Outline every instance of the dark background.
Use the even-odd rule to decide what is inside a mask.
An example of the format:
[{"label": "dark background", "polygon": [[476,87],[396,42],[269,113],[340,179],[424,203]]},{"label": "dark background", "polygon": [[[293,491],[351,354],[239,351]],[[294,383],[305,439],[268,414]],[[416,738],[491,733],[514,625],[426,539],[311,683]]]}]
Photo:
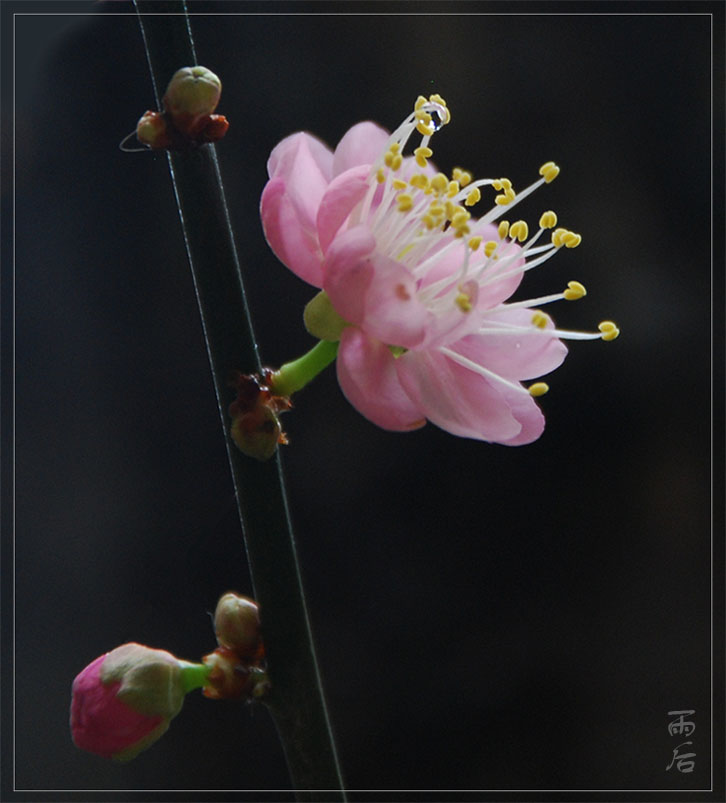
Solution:
[{"label": "dark background", "polygon": [[[454,121],[434,139],[435,160],[444,171],[460,164],[478,176],[508,176],[522,188],[548,159],[562,167],[560,178],[517,209],[532,225],[546,207],[584,238],[578,250],[566,252],[527,276],[520,297],[559,291],[571,278],[588,287],[587,299],[551,309],[560,327],[588,329],[612,317],[623,333],[615,343],[572,343],[566,364],[549,379],[545,435],[532,446],[509,448],[455,438],[432,427],[401,436],[378,430],[348,405],[330,371],[297,397],[296,410],[284,422],[292,444],[283,451],[293,517],[322,672],[348,787],[358,789],[503,790],[707,790],[711,784],[711,18],[706,14],[637,13],[639,7],[397,6],[400,15],[335,13],[338,7],[265,6],[278,14],[211,16],[260,9],[242,4],[192,4],[192,21],[200,62],[221,75],[228,137],[217,147],[264,361],[275,365],[297,356],[313,344],[303,328],[300,313],[313,291],[276,261],[260,231],[258,204],[269,150],[292,131],[307,129],[333,145],[354,122],[370,118],[392,128],[408,113],[414,98],[437,91],[447,99]],[[154,99],[141,36],[129,3],[55,3],[52,12],[15,16],[15,419],[14,627],[14,788],[27,790],[285,789],[290,786],[274,727],[264,707],[248,709],[191,695],[163,740],[123,767],[75,750],[67,725],[71,680],[92,658],[131,639],[196,660],[215,645],[209,617],[219,593],[252,592],[194,293],[164,155],[122,153],[117,146]],[[695,709],[696,771],[689,776],[665,770],[679,741],[667,734],[668,710]],[[15,10],[48,11],[22,2]]]}]

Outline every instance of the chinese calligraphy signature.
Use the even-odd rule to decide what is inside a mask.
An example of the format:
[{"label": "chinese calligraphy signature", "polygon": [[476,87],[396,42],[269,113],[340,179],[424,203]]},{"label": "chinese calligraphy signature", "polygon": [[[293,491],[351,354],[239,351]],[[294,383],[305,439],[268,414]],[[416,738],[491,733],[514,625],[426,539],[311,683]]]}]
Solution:
[{"label": "chinese calligraphy signature", "polygon": [[[672,750],[673,755],[670,763],[666,768],[666,772],[674,768],[681,773],[693,773],[695,766],[696,753],[692,751],[693,740],[685,739]],[[671,719],[668,724],[668,731],[670,736],[676,738],[683,736],[689,737],[694,733],[696,726],[694,720],[687,717],[693,717],[695,710],[678,710],[667,712]],[[687,752],[681,752],[681,748],[686,748]]]}]

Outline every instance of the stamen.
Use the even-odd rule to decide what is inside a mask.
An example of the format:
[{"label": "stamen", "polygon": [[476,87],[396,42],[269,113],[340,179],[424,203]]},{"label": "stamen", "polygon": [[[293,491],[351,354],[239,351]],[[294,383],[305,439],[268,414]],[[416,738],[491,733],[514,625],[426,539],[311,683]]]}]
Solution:
[{"label": "stamen", "polygon": [[512,224],[509,230],[509,236],[514,240],[518,240],[523,243],[528,237],[528,227],[526,221],[520,220]]},{"label": "stamen", "polygon": [[545,329],[548,322],[548,318],[542,312],[536,311],[533,315],[531,320],[533,325],[540,329]]},{"label": "stamen", "polygon": [[478,187],[474,187],[468,194],[466,197],[465,204],[467,206],[472,206],[478,202],[481,198],[481,193]]},{"label": "stamen", "polygon": [[539,174],[544,177],[545,183],[550,183],[556,178],[560,171],[560,168],[555,163],[550,161],[542,165],[539,170]]},{"label": "stamen", "polygon": [[539,222],[539,226],[543,229],[549,229],[554,227],[557,223],[557,217],[554,211],[549,210],[543,213],[541,217]]},{"label": "stamen", "polygon": [[611,341],[617,338],[620,333],[619,328],[611,321],[603,321],[598,326],[598,328],[602,334],[602,340],[607,341]]},{"label": "stamen", "polygon": [[538,397],[548,393],[549,387],[546,383],[542,382],[537,382],[528,387],[528,391],[532,397]]},{"label": "stamen", "polygon": [[458,181],[461,187],[465,187],[473,181],[473,177],[470,172],[457,167],[452,170],[452,178],[457,181]]},{"label": "stamen", "polygon": [[414,150],[414,154],[417,164],[424,169],[427,165],[427,158],[430,158],[433,154],[432,149],[427,147],[419,147]]},{"label": "stamen", "polygon": [[578,300],[586,295],[586,288],[580,283],[576,281],[569,281],[567,289],[562,293],[565,300]]}]

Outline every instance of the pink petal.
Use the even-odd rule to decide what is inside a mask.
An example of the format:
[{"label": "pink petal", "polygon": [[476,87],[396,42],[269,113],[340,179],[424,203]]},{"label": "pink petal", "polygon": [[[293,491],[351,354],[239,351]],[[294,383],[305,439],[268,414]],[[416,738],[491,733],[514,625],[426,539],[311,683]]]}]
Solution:
[{"label": "pink petal", "polygon": [[429,350],[420,352],[410,351],[396,360],[396,369],[402,386],[412,400],[432,423],[458,436],[493,442],[503,442],[519,436],[522,426],[511,413],[509,400],[484,377],[454,362],[439,352]]},{"label": "pink petal", "polygon": [[342,233],[333,240],[325,258],[323,286],[338,314],[350,323],[359,324],[363,321],[365,306],[365,296],[373,276],[373,267],[370,258],[376,247],[376,240],[366,226],[357,226]]},{"label": "pink petal", "polygon": [[532,379],[548,373],[561,365],[567,353],[567,348],[560,340],[546,333],[546,329],[555,328],[552,321],[546,314],[547,324],[545,330],[540,329],[532,324],[533,310],[520,308],[508,309],[505,305],[488,313],[482,324],[495,329],[497,325],[523,327],[527,330],[519,334],[475,334],[467,336],[450,346],[451,349],[507,379],[520,380]]},{"label": "pink petal", "polygon": [[349,401],[360,413],[377,425],[387,430],[406,431],[418,428],[425,424],[425,417],[404,391],[399,382],[395,366],[396,360],[387,346],[369,337],[357,327],[347,327],[343,332],[336,362],[338,378],[342,390]]},{"label": "pink petal", "polygon": [[274,178],[267,183],[262,194],[260,208],[261,219],[266,239],[276,255],[287,267],[304,280],[317,287],[322,287],[322,256],[318,242],[315,226],[301,219],[299,209],[292,200],[282,179]]},{"label": "pink petal", "polygon": [[164,721],[160,716],[150,717],[136,712],[119,700],[116,695],[120,685],[120,681],[107,685],[102,684],[100,674],[101,666],[106,657],[104,654],[87,666],[73,682],[70,724],[73,740],[77,747],[110,758],[128,749],[146,737]]},{"label": "pink petal", "polygon": [[335,150],[332,167],[332,175],[337,176],[355,166],[373,164],[383,153],[389,134],[386,130],[371,122],[366,121],[355,125],[347,131],[338,144]]},{"label": "pink petal", "polygon": [[[499,260],[492,262],[485,272],[480,289],[477,306],[479,310],[492,308],[506,300],[513,294],[521,282],[524,273],[523,268],[525,259],[516,259],[508,263],[506,267],[500,269],[497,263],[505,258],[509,258],[521,252],[522,248],[517,244],[506,239],[496,252],[499,256]],[[491,241],[499,242],[497,226],[493,224],[473,224],[471,235],[482,235],[484,243]],[[484,256],[482,245],[476,253],[480,265]],[[512,270],[516,271],[511,275],[496,278],[498,274],[505,274]]]},{"label": "pink petal", "polygon": [[522,429],[518,435],[508,440],[501,441],[502,445],[511,446],[525,445],[538,439],[544,430],[545,418],[532,396],[516,392],[505,387],[502,391],[507,400],[512,414],[521,425]]},{"label": "pink petal", "polygon": [[328,187],[321,201],[317,216],[317,231],[321,249],[325,252],[336,234],[352,210],[363,198],[368,188],[369,165],[358,165],[335,177]]},{"label": "pink petal", "polygon": [[326,144],[310,134],[303,132],[298,132],[283,139],[272,151],[267,163],[268,176],[272,178],[276,177],[289,178],[292,172],[298,168],[297,161],[300,150],[304,147],[304,152],[315,165],[309,165],[310,172],[319,172],[326,184],[333,178],[333,154]]},{"label": "pink petal", "polygon": [[407,268],[400,263],[374,251],[371,257],[373,272],[370,284],[365,297],[363,328],[374,337],[388,344],[408,348],[415,348],[422,343],[428,331],[437,324],[436,316],[417,298],[417,283]]}]

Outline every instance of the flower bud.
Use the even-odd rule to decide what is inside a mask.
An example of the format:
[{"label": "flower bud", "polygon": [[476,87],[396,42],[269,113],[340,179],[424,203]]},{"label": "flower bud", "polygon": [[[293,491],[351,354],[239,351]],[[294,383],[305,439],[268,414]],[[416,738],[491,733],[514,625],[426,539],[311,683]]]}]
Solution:
[{"label": "flower bud", "polygon": [[198,141],[204,143],[216,142],[223,138],[229,128],[229,123],[224,115],[212,114],[207,119],[205,126],[198,136]]},{"label": "flower bud", "polygon": [[282,437],[281,425],[275,412],[265,405],[260,405],[252,411],[241,415],[233,420],[230,432],[232,438],[237,447],[245,454],[258,460],[263,461],[270,459],[275,453]]},{"label": "flower bud", "polygon": [[226,647],[220,646],[211,653],[203,657],[204,664],[209,669],[208,680],[203,689],[203,694],[210,699],[227,699],[248,700],[257,699],[266,693],[270,685],[266,671],[261,667],[249,664],[239,658],[236,652]]},{"label": "flower bud", "polygon": [[138,121],[136,129],[136,138],[142,143],[154,149],[162,149],[170,147],[171,143],[171,138],[169,134],[165,119],[161,113],[152,111],[147,111]]},{"label": "flower bud", "polygon": [[168,728],[170,721],[181,709],[186,689],[182,673],[185,664],[166,651],[146,647],[136,643],[127,643],[94,660],[73,681],[70,723],[73,740],[77,747],[105,757],[123,761],[129,760],[158,740]]},{"label": "flower bud", "polygon": [[180,131],[191,136],[198,134],[207,122],[207,116],[213,113],[219,101],[221,93],[221,81],[214,73],[202,66],[194,66],[180,69],[175,73],[167,87],[163,100],[164,109],[171,115],[174,124]]},{"label": "flower bud", "polygon": [[246,597],[230,592],[222,596],[217,603],[214,618],[215,633],[219,645],[234,650],[240,658],[257,659],[262,651],[262,643],[260,633],[260,623],[258,606],[254,601]]}]

